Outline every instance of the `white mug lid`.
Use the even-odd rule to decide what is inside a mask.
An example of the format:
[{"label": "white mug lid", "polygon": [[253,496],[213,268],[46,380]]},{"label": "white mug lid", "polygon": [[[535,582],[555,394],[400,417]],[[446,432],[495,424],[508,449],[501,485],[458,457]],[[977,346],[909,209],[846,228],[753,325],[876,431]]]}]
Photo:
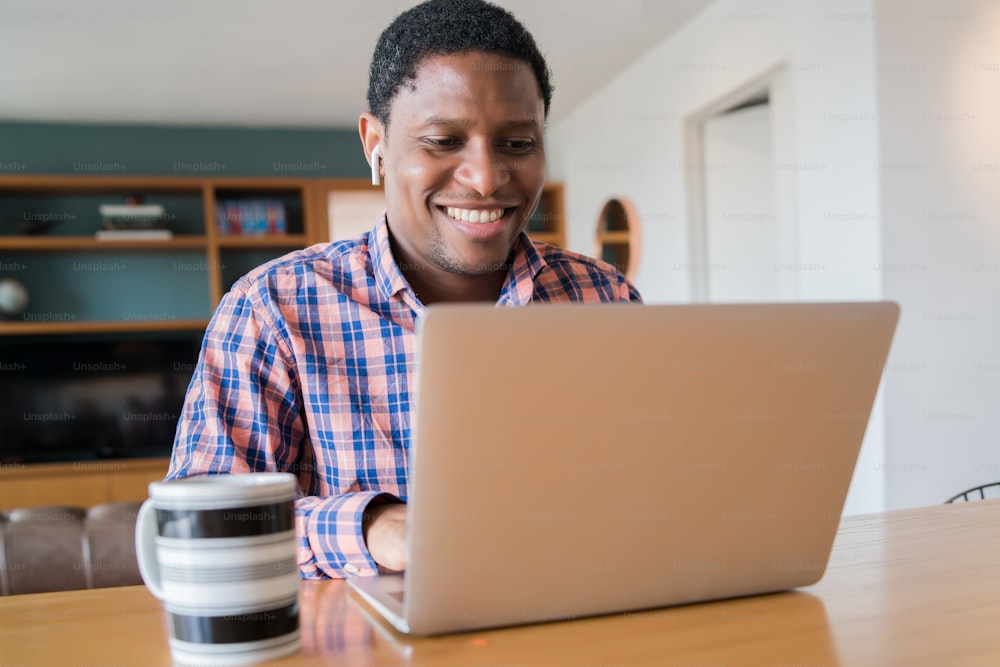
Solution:
[{"label": "white mug lid", "polygon": [[292,473],[276,472],[258,472],[254,473],[242,473],[199,475],[149,483],[149,495],[156,507],[163,509],[208,509],[224,507],[246,507],[292,500],[296,497],[296,478]]}]

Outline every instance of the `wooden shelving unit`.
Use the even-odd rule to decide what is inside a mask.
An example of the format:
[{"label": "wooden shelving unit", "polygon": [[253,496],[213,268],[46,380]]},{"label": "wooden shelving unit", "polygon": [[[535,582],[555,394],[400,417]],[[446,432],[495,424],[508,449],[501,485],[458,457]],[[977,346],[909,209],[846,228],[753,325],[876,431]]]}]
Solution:
[{"label": "wooden shelving unit", "polygon": [[163,479],[168,469],[168,460],[163,458],[78,461],[62,463],[0,465],[0,510],[43,505],[63,505],[87,507],[109,502],[140,501],[146,498],[149,483]]},{"label": "wooden shelving unit", "polygon": [[[0,333],[63,333],[73,330],[73,321],[80,331],[146,331],[157,328],[143,318],[133,322],[122,316],[117,322],[87,306],[85,297],[77,311],[65,306],[72,299],[59,297],[61,287],[85,294],[89,282],[108,300],[122,299],[140,281],[152,287],[164,280],[178,281],[178,296],[173,305],[165,292],[151,298],[167,312],[176,306],[177,316],[161,318],[163,330],[203,326],[236,275],[225,275],[226,260],[240,267],[310,244],[319,238],[313,212],[312,183],[309,179],[74,176],[7,176],[0,178],[0,219],[46,217],[61,220],[43,233],[23,234],[13,224],[0,229],[0,260],[9,266],[25,266],[18,274],[27,280],[33,304],[20,322],[0,324]],[[132,194],[141,196],[144,201],[164,204],[175,237],[168,240],[101,240],[94,237],[99,226],[98,203],[119,203]],[[285,203],[288,226],[287,233],[261,236],[242,236],[222,234],[216,221],[216,203],[221,200],[275,198]],[[112,258],[105,263],[123,268],[120,289],[115,291],[84,271],[68,272],[67,261],[87,255],[84,264],[100,257]],[[161,267],[145,270],[143,266],[158,258]],[[175,268],[170,276],[164,274],[163,264],[169,268],[171,259]],[[192,297],[199,301],[196,309],[187,303]],[[240,262],[240,253],[255,253]]]},{"label": "wooden shelving unit", "polygon": [[630,279],[634,276],[639,249],[639,225],[638,212],[629,200],[618,198],[611,198],[604,206],[598,217],[595,256],[613,265]]},{"label": "wooden shelving unit", "polygon": [[[52,346],[72,337],[140,337],[203,332],[223,295],[239,275],[268,259],[330,238],[328,207],[330,191],[372,191],[368,179],[221,178],[69,175],[63,176],[4,175],[0,177],[0,276],[10,275],[27,285],[32,302],[22,317],[0,323],[0,343],[37,338]],[[144,459],[109,459],[27,464],[0,460],[0,508],[54,503],[89,505],[112,501],[144,499],[148,482],[163,478],[168,459],[156,457]],[[118,202],[137,194],[149,203],[162,203],[166,211],[177,216],[171,222],[174,237],[168,240],[97,240],[98,204]],[[288,233],[268,236],[239,236],[222,233],[216,221],[216,203],[221,200],[275,198],[285,203]],[[527,230],[532,238],[565,246],[563,185],[546,184],[541,203]],[[40,218],[55,212],[61,221],[41,233],[27,234],[20,223],[29,212]],[[18,382],[15,374],[2,381]]]},{"label": "wooden shelving unit", "polygon": [[563,248],[566,244],[564,190],[562,183],[546,183],[539,206],[529,223],[526,230],[532,239],[552,244]]},{"label": "wooden shelving unit", "polygon": [[207,239],[201,236],[177,237],[167,240],[143,240],[139,241],[123,240],[99,240],[91,236],[70,236],[58,238],[50,238],[38,236],[23,236],[21,237],[0,237],[0,248],[6,250],[29,251],[106,251],[111,249],[122,250],[153,251],[169,249],[201,249],[207,247]]},{"label": "wooden shelving unit", "polygon": [[[203,328],[232,281],[246,270],[270,257],[330,239],[328,200],[330,191],[372,191],[366,179],[320,179],[70,176],[22,176],[0,176],[0,225],[34,205],[71,219],[39,234],[21,234],[10,224],[0,227],[0,266],[24,267],[12,275],[27,282],[33,305],[18,321],[0,321],[0,335],[189,330]],[[75,310],[66,305],[70,298],[45,298],[74,290],[88,297],[87,283],[95,283],[95,289],[109,290],[85,271],[67,272],[66,265],[81,257],[85,265],[106,256],[109,264],[137,270],[137,276],[127,275],[101,297],[113,301],[144,282],[150,287],[184,278],[176,287],[178,314],[160,319],[113,317],[87,309],[86,303]],[[166,198],[183,211],[176,222],[175,236],[168,240],[98,240],[94,235],[98,228],[97,203],[121,198],[136,193],[151,201]],[[290,205],[289,233],[267,236],[239,236],[220,233],[216,220],[216,202],[223,199],[260,197],[277,196]],[[565,246],[564,195],[561,183],[546,183],[538,209],[526,228],[532,239]],[[144,273],[140,269],[157,258],[162,263],[175,258],[174,266],[203,268],[201,282],[175,269],[172,276],[153,268]],[[170,311],[169,291],[151,299],[163,310]],[[198,309],[190,306],[192,298],[200,301]]]},{"label": "wooden shelving unit", "polygon": [[27,335],[36,336],[70,334],[99,334],[204,331],[209,322],[209,318],[201,319],[143,321],[118,321],[112,320],[79,322],[75,321],[47,322],[0,322],[0,336]]},{"label": "wooden shelving unit", "polygon": [[[4,176],[0,178],[0,275],[10,275],[27,285],[32,302],[20,318],[0,322],[0,343],[40,338],[57,347],[80,338],[110,340],[148,336],[159,338],[178,333],[199,337],[240,266],[255,265],[318,239],[312,207],[312,182],[306,179],[73,176]],[[139,459],[103,459],[27,464],[0,460],[0,508],[48,504],[92,505],[104,502],[144,499],[149,482],[163,478],[169,462],[165,457]],[[94,237],[100,225],[99,203],[118,203],[135,194],[146,202],[164,204],[174,236],[168,240],[104,240]],[[279,198],[285,205],[289,233],[267,236],[238,236],[221,233],[216,220],[216,201],[223,199],[252,199]],[[42,233],[27,234],[20,223],[35,218],[60,220]],[[16,383],[20,377],[15,371],[3,380]],[[20,366],[35,364],[26,358]],[[86,426],[79,437],[87,438]]]}]

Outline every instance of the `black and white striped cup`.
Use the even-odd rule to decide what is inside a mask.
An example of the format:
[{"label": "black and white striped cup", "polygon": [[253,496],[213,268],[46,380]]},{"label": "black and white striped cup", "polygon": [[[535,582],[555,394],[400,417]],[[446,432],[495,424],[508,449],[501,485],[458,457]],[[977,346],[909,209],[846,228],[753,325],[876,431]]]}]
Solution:
[{"label": "black and white striped cup", "polygon": [[163,602],[168,621],[170,651],[176,665],[243,665],[294,653],[299,649],[299,577],[297,569],[294,512],[297,480],[290,473],[250,473],[199,476],[149,484],[149,497],[139,511],[136,529],[136,548],[140,573],[150,592]]}]

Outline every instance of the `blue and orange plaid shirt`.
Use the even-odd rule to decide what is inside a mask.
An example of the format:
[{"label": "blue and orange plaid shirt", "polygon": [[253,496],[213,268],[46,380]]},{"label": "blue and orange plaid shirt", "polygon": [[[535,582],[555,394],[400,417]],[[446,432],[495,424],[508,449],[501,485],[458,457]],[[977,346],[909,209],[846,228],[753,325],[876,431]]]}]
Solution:
[{"label": "blue and orange plaid shirt", "polygon": [[[285,471],[297,475],[300,491],[296,512],[300,574],[307,579],[378,573],[362,537],[362,513],[376,499],[406,500],[411,401],[410,384],[414,371],[415,321],[424,309],[392,257],[389,228],[384,217],[372,231],[354,240],[315,245],[261,265],[236,282],[220,303],[207,329],[177,430],[168,479],[197,474]],[[523,232],[516,242],[508,276],[496,305],[518,306],[534,302],[588,302],[641,301],[636,288],[611,265],[529,239]]]}]

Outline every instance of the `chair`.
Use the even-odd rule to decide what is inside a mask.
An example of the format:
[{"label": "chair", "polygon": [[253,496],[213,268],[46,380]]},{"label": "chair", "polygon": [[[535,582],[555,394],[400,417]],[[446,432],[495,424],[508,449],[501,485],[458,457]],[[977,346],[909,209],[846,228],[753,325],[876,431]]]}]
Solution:
[{"label": "chair", "polygon": [[992,498],[1000,498],[1000,482],[995,482],[971,488],[956,495],[948,499],[945,503],[968,502]]},{"label": "chair", "polygon": [[142,584],[135,553],[134,534],[139,502],[121,502],[99,505],[91,508],[52,505],[0,511],[0,596],[43,592]]}]

